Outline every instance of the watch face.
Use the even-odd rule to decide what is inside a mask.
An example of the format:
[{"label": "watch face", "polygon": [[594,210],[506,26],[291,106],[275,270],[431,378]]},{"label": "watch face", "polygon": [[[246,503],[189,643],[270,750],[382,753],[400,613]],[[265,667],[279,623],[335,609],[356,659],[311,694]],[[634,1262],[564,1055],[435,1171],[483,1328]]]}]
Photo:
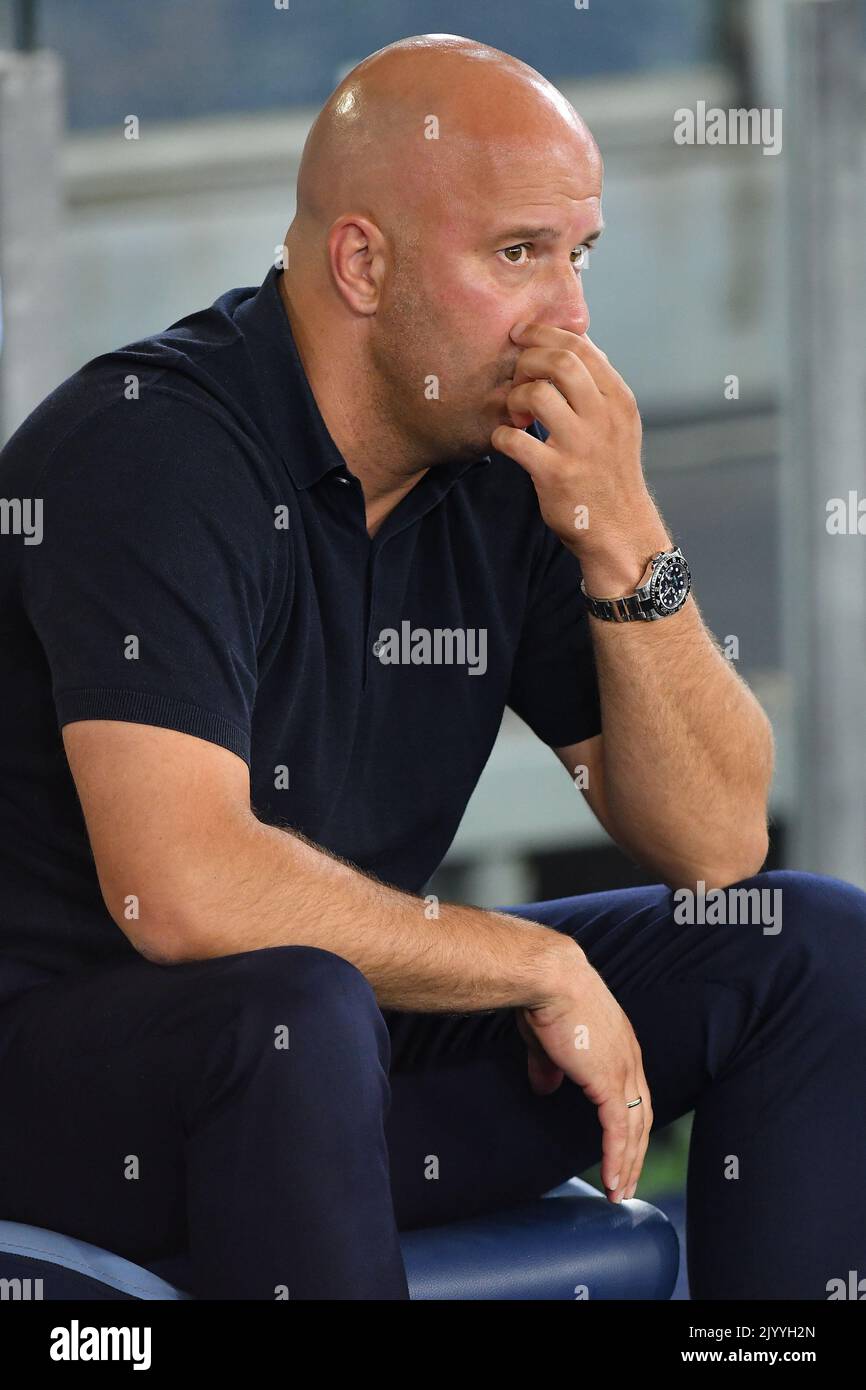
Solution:
[{"label": "watch face", "polygon": [[687,563],[681,555],[669,555],[658,565],[650,585],[650,597],[655,608],[665,614],[677,611],[685,601],[690,589],[690,571]]}]

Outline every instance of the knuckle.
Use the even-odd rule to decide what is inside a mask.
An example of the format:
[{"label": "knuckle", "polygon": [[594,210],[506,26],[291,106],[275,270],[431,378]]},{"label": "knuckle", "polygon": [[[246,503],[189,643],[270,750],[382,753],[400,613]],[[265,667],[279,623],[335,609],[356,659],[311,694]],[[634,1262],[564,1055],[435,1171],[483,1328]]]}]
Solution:
[{"label": "knuckle", "polygon": [[531,404],[543,404],[548,399],[551,388],[550,383],[545,380],[535,380],[529,384],[528,393],[529,399]]}]

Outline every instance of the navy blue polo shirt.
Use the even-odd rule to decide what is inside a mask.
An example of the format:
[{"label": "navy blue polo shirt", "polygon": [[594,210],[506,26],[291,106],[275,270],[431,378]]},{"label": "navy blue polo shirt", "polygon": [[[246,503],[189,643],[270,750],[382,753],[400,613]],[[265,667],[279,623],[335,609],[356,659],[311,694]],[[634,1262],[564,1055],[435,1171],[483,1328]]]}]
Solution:
[{"label": "navy blue polo shirt", "polygon": [[272,267],[260,287],[235,288],[165,331],[90,361],[55,390],[21,426],[0,456],[0,496],[21,501],[0,541],[0,605],[4,659],[0,688],[0,954],[61,970],[134,951],[104,906],[60,730],[68,721],[105,718],[167,727],[221,745],[249,764],[252,806],[261,821],[294,829],[389,884],[419,893],[444,856],[497,736],[506,703],[550,746],[569,744],[601,732],[598,690],[578,563],[542,520],[531,479],[499,452],[431,467],[369,538],[362,491],[325,427],[299,357]]}]

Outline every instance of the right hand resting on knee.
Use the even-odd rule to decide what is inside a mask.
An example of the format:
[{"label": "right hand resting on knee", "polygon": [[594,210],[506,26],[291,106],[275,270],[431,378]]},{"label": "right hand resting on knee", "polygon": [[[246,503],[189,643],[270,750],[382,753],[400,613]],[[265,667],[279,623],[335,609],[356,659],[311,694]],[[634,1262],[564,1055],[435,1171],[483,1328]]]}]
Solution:
[{"label": "right hand resting on knee", "polygon": [[[638,1180],[648,1144],[653,1118],[649,1089],[643,1068],[641,1050],[630,1021],[599,975],[581,951],[582,961],[576,973],[571,972],[562,993],[533,1008],[517,1007],[517,1025],[529,1048],[528,1070],[530,1082],[538,1094],[546,1094],[558,1088],[564,1074],[574,1081],[597,1107],[603,1134],[602,1180],[610,1201],[628,1193]],[[626,1102],[641,1096],[642,1104],[628,1109]]]}]

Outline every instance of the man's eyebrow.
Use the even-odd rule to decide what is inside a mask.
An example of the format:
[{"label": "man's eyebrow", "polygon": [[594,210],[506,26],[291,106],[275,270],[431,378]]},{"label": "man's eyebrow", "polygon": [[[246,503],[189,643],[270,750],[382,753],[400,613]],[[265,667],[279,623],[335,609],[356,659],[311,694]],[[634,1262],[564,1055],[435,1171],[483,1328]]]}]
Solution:
[{"label": "man's eyebrow", "polygon": [[[562,236],[560,229],[549,226],[522,226],[507,228],[496,234],[494,240],[498,242],[504,242],[512,238],[516,241],[525,240],[560,240]],[[586,236],[581,244],[591,243],[598,239],[604,230],[604,224],[602,224]]]}]

